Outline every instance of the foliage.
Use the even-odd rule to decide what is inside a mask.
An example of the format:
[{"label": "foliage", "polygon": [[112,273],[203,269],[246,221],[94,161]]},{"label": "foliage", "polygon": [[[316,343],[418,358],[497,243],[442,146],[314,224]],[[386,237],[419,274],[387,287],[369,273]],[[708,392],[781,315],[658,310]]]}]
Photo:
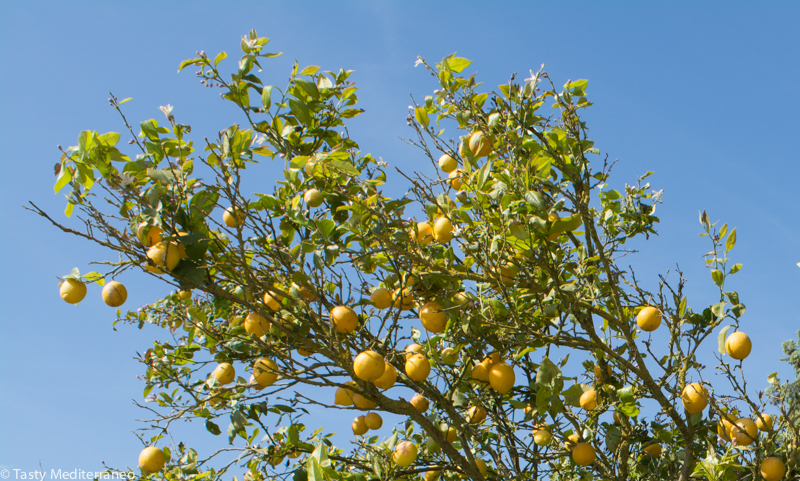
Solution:
[{"label": "foliage", "polygon": [[[390,173],[386,163],[360,151],[344,122],[362,113],[350,71],[327,72],[295,64],[285,89],[263,82],[260,72],[268,40],[252,32],[241,41],[242,58],[229,78],[219,70],[225,52],[212,59],[202,52],[179,67],[194,66],[204,84],[222,89],[222,98],[238,106],[246,119],[195,146],[189,125],[179,123],[170,106],[162,108],[168,122],[142,121],[138,136],[122,115],[138,154],[123,153],[119,133],[80,132],[77,145],[63,151],[55,191],[69,187],[66,216],[78,211],[87,229],[65,227],[34,206],[34,210],[64,230],[100,244],[119,255],[104,276],[122,278],[127,271],[143,271],[182,290],[140,310],[120,314],[124,323],[162,326],[164,335],[139,359],[145,366],[145,396],[158,416],[147,423],[145,444],[162,446],[168,460],[164,475],[171,479],[219,478],[236,464],[247,468],[247,479],[417,479],[427,471],[442,471],[442,479],[618,479],[759,479],[758,462],[769,454],[796,461],[800,450],[778,430],[765,430],[751,446],[735,446],[717,435],[717,417],[739,410],[746,418],[764,412],[764,402],[749,397],[740,363],[718,358],[721,377],[713,388],[696,356],[702,344],[723,324],[738,329],[746,310],[737,293],[726,289],[727,280],[742,268],[728,259],[737,234],[701,215],[702,228],[713,248],[706,261],[720,296],[690,306],[680,271],[672,282],[662,277],[654,293],[643,288],[633,273],[617,264],[632,240],[654,235],[659,197],[643,176],[620,191],[607,185],[613,164],[600,156],[580,115],[589,105],[586,80],[570,81],[559,90],[542,69],[520,83],[514,77],[491,92],[465,72],[471,61],[451,55],[435,65],[419,61],[438,81],[438,90],[413,107],[407,120],[415,135],[412,140],[436,167],[440,154],[455,158],[459,168],[449,175],[397,173],[412,185],[406,197],[391,199],[382,192]],[[358,435],[354,449],[333,446],[322,420],[309,416],[309,406],[322,406],[338,417],[359,409],[333,403],[336,388],[343,403],[404,417],[388,439]],[[226,434],[230,446],[204,458],[184,443],[166,447],[170,427],[178,420],[201,421],[212,435]],[[376,351],[398,373],[394,388],[383,390],[355,375],[354,357],[366,350]],[[266,159],[283,163],[283,177],[269,194],[243,192],[241,185],[248,168]],[[688,383],[703,383],[710,394],[708,411],[690,414],[680,401]],[[654,333],[638,329],[637,316],[647,306],[655,307],[661,327]],[[336,306],[353,308],[359,321],[353,330],[331,321]],[[576,441],[586,442],[596,451],[596,460],[576,464],[569,452]],[[408,466],[391,453],[403,440],[415,444],[419,453]],[[259,358],[273,362],[280,379],[260,382]],[[445,315],[443,328],[418,322],[426,304],[431,314]],[[428,399],[431,407],[423,413],[408,401],[415,392]],[[222,363],[232,364],[238,375],[232,383],[223,382]],[[325,203],[316,208],[303,196],[316,188]],[[404,349],[413,343],[421,351],[412,367]],[[388,289],[388,307],[370,296],[380,288]],[[152,228],[161,230],[162,244],[146,245]],[[534,431],[548,431],[553,441],[535,444]],[[596,409],[582,409],[588,391],[595,393]],[[484,421],[466,413],[479,406],[487,413]],[[656,443],[664,447],[659,456],[644,453]],[[122,114],[122,102],[112,96],[111,105]],[[800,471],[795,461],[786,479]],[[725,329],[718,339],[724,355]]]}]

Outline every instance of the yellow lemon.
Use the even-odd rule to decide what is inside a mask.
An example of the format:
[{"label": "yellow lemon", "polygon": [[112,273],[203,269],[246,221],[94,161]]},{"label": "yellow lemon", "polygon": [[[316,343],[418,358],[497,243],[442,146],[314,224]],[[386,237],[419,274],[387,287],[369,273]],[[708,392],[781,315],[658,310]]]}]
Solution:
[{"label": "yellow lemon", "polygon": [[60,284],[60,295],[63,300],[71,304],[77,304],[86,297],[87,289],[86,284],[79,280],[73,279],[67,279]]},{"label": "yellow lemon", "polygon": [[377,430],[381,428],[383,424],[383,420],[379,414],[374,412],[369,412],[365,417],[365,421],[368,428],[372,430]]},{"label": "yellow lemon", "polygon": [[384,370],[381,376],[377,379],[372,382],[378,389],[383,389],[383,390],[391,388],[396,382],[397,372],[393,365],[387,362],[385,362]]},{"label": "yellow lemon", "polygon": [[354,331],[358,325],[358,316],[351,308],[344,306],[338,306],[333,308],[330,313],[330,319],[336,331],[340,333],[349,333]]},{"label": "yellow lemon", "polygon": [[250,312],[246,317],[243,324],[247,334],[257,337],[263,337],[270,328],[270,322],[264,317],[255,312]]},{"label": "yellow lemon", "polygon": [[572,450],[572,458],[575,463],[582,466],[587,466],[594,462],[596,457],[595,449],[589,444],[584,442],[580,442]]},{"label": "yellow lemon", "polygon": [[235,369],[230,363],[224,362],[218,364],[213,372],[213,376],[217,379],[218,382],[223,385],[227,384],[231,382],[235,379]]},{"label": "yellow lemon", "polygon": [[597,409],[597,394],[595,390],[586,390],[580,397],[579,404],[584,410],[591,411]]},{"label": "yellow lemon", "polygon": [[372,292],[370,297],[370,301],[376,308],[381,310],[390,307],[392,303],[392,296],[389,290],[385,288],[379,288]]},{"label": "yellow lemon", "polygon": [[661,313],[654,307],[648,306],[639,311],[637,318],[637,324],[643,331],[649,332],[654,331],[661,325]]},{"label": "yellow lemon", "polygon": [[233,207],[230,207],[223,212],[223,223],[230,228],[235,228],[239,226],[243,221],[245,217],[243,213]]},{"label": "yellow lemon", "polygon": [[752,345],[750,338],[745,333],[736,331],[729,336],[728,337],[725,342],[725,348],[727,352],[733,359],[742,360],[746,358],[751,353]]},{"label": "yellow lemon", "polygon": [[160,472],[166,462],[165,456],[162,450],[152,446],[148,446],[142,450],[139,456],[139,466],[141,470],[150,473]]},{"label": "yellow lemon", "polygon": [[470,150],[476,158],[487,156],[492,152],[492,143],[490,139],[485,136],[483,132],[479,131],[472,134],[469,139],[469,148]]},{"label": "yellow lemon", "polygon": [[786,472],[786,468],[783,462],[778,457],[767,457],[762,462],[760,469],[761,474],[765,481],[777,481],[783,478]]},{"label": "yellow lemon", "polygon": [[429,407],[429,401],[425,397],[420,394],[415,394],[409,402],[415,409],[421,413],[425,413]]},{"label": "yellow lemon", "polygon": [[458,166],[458,162],[452,157],[448,154],[442,154],[438,160],[438,164],[441,170],[448,174],[454,171]]},{"label": "yellow lemon", "polygon": [[743,446],[747,446],[755,442],[758,436],[758,430],[756,425],[750,418],[739,418],[731,428],[730,433],[731,438],[735,441],[737,445]]},{"label": "yellow lemon", "polygon": [[515,382],[515,374],[513,368],[505,363],[501,362],[493,365],[489,372],[489,383],[493,389],[497,391],[501,394],[504,394],[511,390]]},{"label": "yellow lemon", "polygon": [[406,376],[413,381],[420,382],[425,380],[430,373],[431,369],[429,362],[425,356],[419,353],[414,353],[406,361],[405,366]]},{"label": "yellow lemon", "polygon": [[123,284],[116,281],[111,281],[104,286],[102,290],[102,297],[104,302],[111,307],[119,307],[127,300],[127,291]]},{"label": "yellow lemon", "polygon": [[359,416],[354,419],[352,426],[352,430],[355,435],[362,435],[366,433],[369,429],[367,425],[365,416]]},{"label": "yellow lemon", "polygon": [[643,448],[642,451],[647,454],[654,457],[660,457],[662,453],[662,447],[660,444],[656,443],[655,444],[651,444]]},{"label": "yellow lemon", "polygon": [[355,359],[353,363],[353,368],[357,377],[365,381],[371,382],[380,378],[384,372],[386,363],[382,356],[376,352],[371,350],[367,350],[359,354]]},{"label": "yellow lemon", "polygon": [[265,387],[270,386],[276,382],[278,377],[278,367],[274,360],[266,358],[262,358],[253,363],[253,375],[255,380],[260,386]]},{"label": "yellow lemon", "polygon": [[467,417],[468,422],[472,424],[479,424],[483,423],[487,416],[487,413],[484,407],[480,406],[474,406],[469,409]]},{"label": "yellow lemon", "polygon": [[682,395],[682,401],[686,410],[691,414],[702,412],[708,404],[708,393],[706,389],[702,384],[696,383],[690,383],[684,389]]},{"label": "yellow lemon", "polygon": [[[772,430],[773,426],[774,420],[772,416],[767,414],[764,414],[760,416],[762,417],[756,416],[756,424],[758,429],[762,431],[767,431]],[[763,422],[762,420],[763,417]]]},{"label": "yellow lemon", "polygon": [[161,241],[162,237],[162,229],[158,226],[154,226],[143,223],[138,226],[137,231],[137,237],[142,243],[145,247],[150,247],[156,244]]},{"label": "yellow lemon", "polygon": [[312,188],[306,191],[304,195],[304,200],[309,207],[316,207],[320,206],[323,202],[324,198],[323,194],[319,190]]},{"label": "yellow lemon", "polygon": [[448,319],[446,314],[443,310],[441,305],[435,301],[431,301],[422,306],[419,311],[419,317],[423,326],[432,333],[437,334],[443,332],[447,324]]},{"label": "yellow lemon", "polygon": [[416,458],[418,451],[417,446],[413,443],[409,441],[403,441],[396,446],[393,452],[392,459],[397,466],[404,467],[410,466]]}]

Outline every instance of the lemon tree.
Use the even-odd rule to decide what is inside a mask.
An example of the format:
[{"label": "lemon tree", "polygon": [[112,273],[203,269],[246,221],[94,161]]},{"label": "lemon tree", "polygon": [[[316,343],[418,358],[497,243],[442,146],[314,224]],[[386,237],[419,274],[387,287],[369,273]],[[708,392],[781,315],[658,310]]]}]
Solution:
[{"label": "lemon tree", "polygon": [[[146,397],[155,401],[157,416],[143,431],[138,475],[174,479],[219,479],[236,466],[251,480],[530,479],[794,479],[800,472],[795,399],[781,398],[771,405],[745,388],[743,368],[757,340],[749,337],[744,305],[726,281],[742,267],[727,258],[736,241],[736,230],[712,223],[704,212],[700,224],[712,247],[706,261],[720,296],[687,302],[682,273],[661,279],[655,292],[647,291],[618,260],[631,240],[654,234],[660,197],[643,176],[616,190],[611,187],[611,165],[590,140],[582,112],[591,105],[585,80],[571,81],[559,88],[543,69],[490,89],[468,72],[471,61],[452,55],[435,64],[418,61],[439,83],[408,115],[411,140],[431,163],[427,173],[392,170],[376,156],[362,152],[346,128],[347,120],[362,114],[351,71],[294,66],[287,86],[274,86],[260,69],[274,55],[265,51],[268,40],[252,32],[242,39],[240,62],[228,71],[225,52],[210,58],[203,52],[179,65],[195,69],[203,84],[217,86],[242,113],[242,124],[222,126],[216,138],[193,138],[190,123],[163,106],[166,120],[148,119],[135,128],[122,116],[130,147],[121,146],[122,133],[80,132],[77,144],[62,151],[55,191],[67,190],[66,216],[81,216],[81,229],[31,206],[60,229],[106,247],[111,258],[104,274],[65,276],[59,292],[67,303],[81,303],[87,294],[86,282],[107,282],[101,298],[113,308],[126,302],[125,276],[136,271],[173,287],[175,292],[140,310],[118,313],[122,323],[163,327],[163,335],[142,355]],[[201,422],[212,436],[222,436],[218,452],[198,454],[187,440],[171,445],[170,428],[178,420]],[[312,406],[352,422],[354,444],[335,446],[324,419],[307,414]],[[262,161],[283,175],[268,193],[244,190],[248,168]],[[400,198],[388,198],[383,189],[388,181],[408,183],[408,194]],[[698,352],[718,349],[718,363],[712,370],[698,362]],[[126,100],[110,99],[121,115]]]}]

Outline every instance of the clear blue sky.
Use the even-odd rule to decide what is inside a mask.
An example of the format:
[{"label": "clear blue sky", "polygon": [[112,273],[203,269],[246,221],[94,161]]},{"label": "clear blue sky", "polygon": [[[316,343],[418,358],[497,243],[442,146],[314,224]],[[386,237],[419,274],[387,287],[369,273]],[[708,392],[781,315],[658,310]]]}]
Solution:
[{"label": "clear blue sky", "polygon": [[[793,2],[493,2],[444,1],[430,2],[55,2],[3,0],[0,4],[0,139],[4,185],[0,193],[2,275],[0,279],[0,468],[31,470],[38,468],[101,470],[100,460],[118,467],[135,466],[140,444],[131,433],[146,414],[131,404],[142,396],[141,365],[132,360],[136,352],[144,352],[158,333],[157,329],[111,328],[114,311],[101,303],[97,286],[77,308],[60,300],[56,277],[108,254],[59,232],[20,207],[30,200],[63,220],[64,197],[53,193],[53,166],[60,157],[55,145],[75,145],[79,130],[120,131],[118,118],[107,102],[109,89],[120,98],[133,97],[126,106],[129,120],[163,119],[158,105],[172,104],[180,122],[192,124],[196,140],[243,119],[215,90],[202,88],[190,69],[177,75],[177,64],[200,50],[238,55],[240,37],[252,28],[272,39],[270,48],[287,54],[267,64],[263,78],[282,86],[294,59],[329,70],[354,69],[365,114],[351,122],[351,133],[366,151],[407,169],[429,169],[422,155],[397,139],[410,133],[405,124],[410,93],[419,99],[437,87],[423,69],[413,67],[417,54],[434,61],[455,51],[471,60],[480,80],[491,87],[545,63],[559,85],[569,79],[587,78],[593,107],[587,117],[595,145],[620,162],[610,182],[618,189],[650,169],[653,188],[664,189],[659,235],[630,258],[644,284],[654,287],[658,274],[680,265],[689,280],[689,302],[697,310],[715,301],[714,286],[700,259],[710,246],[699,237],[698,210],[738,228],[738,244],[731,255],[745,266],[732,283],[748,309],[741,328],[752,336],[755,352],[746,366],[751,388],[764,388],[769,372],[789,373],[779,361],[779,345],[799,328],[800,194],[795,186],[800,176],[797,150],[800,64],[800,4]],[[151,302],[169,290],[132,275],[126,278],[130,308]],[[200,434],[190,444],[205,450],[226,440]],[[712,339],[703,355],[708,360],[717,346]],[[338,426],[344,431],[352,418],[346,414]],[[405,187],[398,181],[391,194],[401,195]]]}]

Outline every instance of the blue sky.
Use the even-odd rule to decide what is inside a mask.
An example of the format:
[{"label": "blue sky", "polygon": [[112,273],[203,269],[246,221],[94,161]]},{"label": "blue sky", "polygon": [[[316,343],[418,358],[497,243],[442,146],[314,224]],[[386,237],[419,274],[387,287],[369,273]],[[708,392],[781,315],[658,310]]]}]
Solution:
[{"label": "blue sky", "polygon": [[[328,70],[353,69],[365,113],[349,125],[363,150],[405,169],[430,169],[422,155],[398,139],[411,134],[405,123],[411,93],[419,99],[437,86],[414,62],[418,54],[434,62],[454,51],[474,61],[471,69],[490,87],[505,82],[513,71],[523,75],[545,63],[556,84],[579,78],[589,79],[589,97],[595,104],[586,117],[597,148],[620,161],[609,184],[616,189],[635,181],[635,175],[653,170],[652,187],[664,190],[659,236],[637,247],[642,251],[629,259],[646,286],[656,286],[657,275],[680,266],[688,279],[689,302],[696,310],[715,302],[713,283],[700,258],[711,246],[699,237],[698,210],[738,228],[738,243],[731,256],[745,266],[731,283],[748,309],[741,328],[753,338],[754,354],[745,367],[752,389],[764,388],[769,372],[790,373],[779,361],[779,345],[799,330],[800,195],[794,185],[800,177],[797,149],[800,64],[799,4],[787,2],[638,2],[269,2],[54,2],[0,1],[0,141],[4,182],[0,195],[0,266],[0,319],[0,468],[31,470],[38,468],[101,470],[100,460],[115,466],[135,466],[141,445],[132,433],[145,413],[133,406],[132,399],[141,399],[140,365],[133,360],[135,352],[144,352],[159,332],[152,328],[111,327],[114,311],[102,304],[97,286],[77,308],[61,301],[55,276],[107,257],[103,251],[59,232],[20,206],[31,201],[63,220],[64,197],[53,193],[52,167],[60,158],[56,146],[74,145],[79,130],[121,131],[119,120],[107,103],[108,92],[134,99],[124,106],[130,122],[163,118],[157,106],[172,104],[179,122],[192,124],[196,140],[243,119],[215,90],[202,88],[190,68],[177,75],[177,64],[202,49],[212,55],[224,49],[235,59],[240,37],[252,28],[272,39],[271,50],[287,53],[267,64],[263,77],[282,86],[294,60]],[[130,294],[127,307],[136,308],[170,291],[132,274],[124,280]],[[191,444],[206,450],[226,440],[201,434]],[[717,344],[712,339],[702,355],[710,361]],[[398,180],[388,192],[400,196],[406,187]],[[343,431],[352,419],[346,414],[338,424]],[[185,436],[204,431],[185,427]]]}]

